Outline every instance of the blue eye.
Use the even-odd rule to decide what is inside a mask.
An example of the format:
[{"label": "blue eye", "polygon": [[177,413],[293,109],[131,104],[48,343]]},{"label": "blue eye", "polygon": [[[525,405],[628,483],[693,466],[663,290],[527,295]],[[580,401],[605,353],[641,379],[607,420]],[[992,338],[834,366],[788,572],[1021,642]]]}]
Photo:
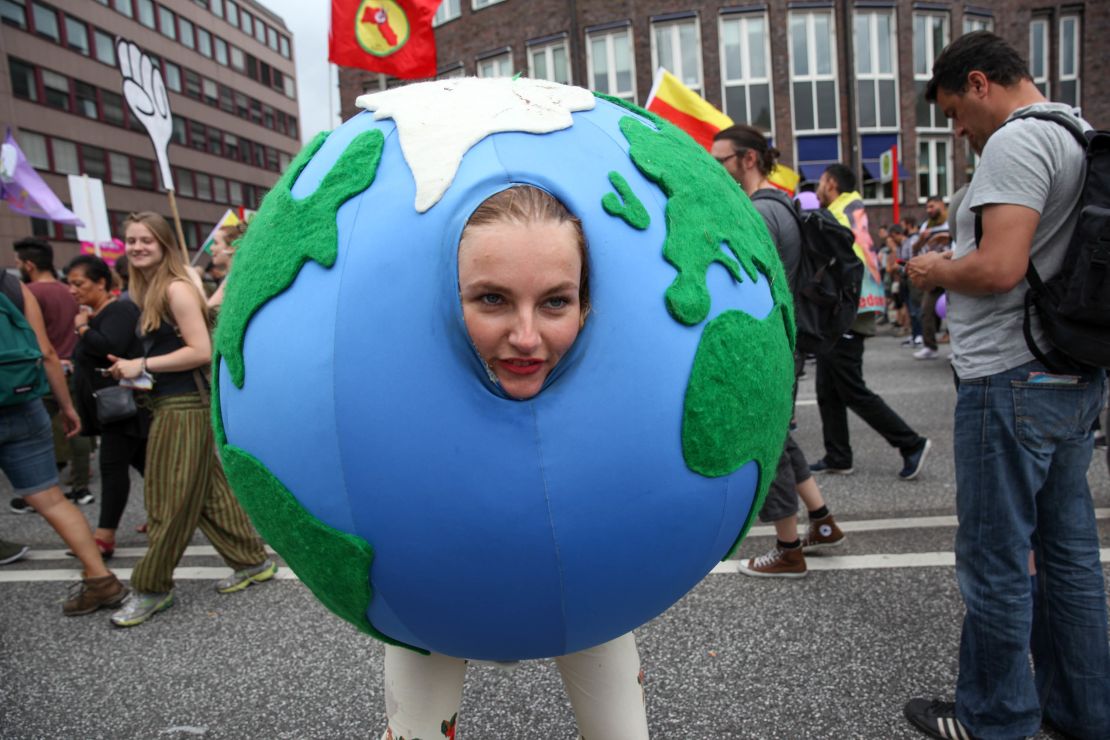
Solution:
[{"label": "blue eye", "polygon": [[489,293],[481,296],[479,300],[486,305],[499,305],[503,302],[503,298],[499,294]]},{"label": "blue eye", "polygon": [[569,300],[563,297],[554,297],[547,300],[546,303],[546,307],[554,309],[560,309],[569,305]]}]

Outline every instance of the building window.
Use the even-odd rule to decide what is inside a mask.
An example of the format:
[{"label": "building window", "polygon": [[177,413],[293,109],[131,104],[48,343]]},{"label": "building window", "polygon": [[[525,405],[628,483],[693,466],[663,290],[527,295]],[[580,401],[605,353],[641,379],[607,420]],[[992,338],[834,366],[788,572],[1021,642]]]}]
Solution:
[{"label": "building window", "polygon": [[5,24],[24,30],[27,28],[27,20],[25,0],[0,0],[0,20]]},{"label": "building window", "polygon": [[951,124],[935,104],[931,104],[926,100],[925,91],[932,74],[932,67],[936,58],[948,43],[948,14],[922,13],[915,13],[913,17],[914,39],[914,71],[916,102],[916,124],[918,129],[949,129]]},{"label": "building window", "polygon": [[116,66],[116,58],[115,45],[113,37],[103,31],[95,30],[94,35],[95,53],[98,60],[104,63],[112,66]]},{"label": "building window", "polygon": [[66,111],[70,111],[69,80],[65,76],[46,70],[41,70],[45,104]]},{"label": "building window", "polygon": [[789,28],[794,126],[796,132],[838,131],[838,112],[836,66],[834,57],[835,43],[833,16],[831,12],[814,11],[810,12],[790,12]]},{"label": "building window", "polygon": [[212,47],[212,36],[208,31],[202,28],[197,28],[197,49],[200,54],[208,58],[212,58],[213,54]]},{"label": "building window", "polygon": [[108,174],[107,165],[107,157],[104,149],[86,144],[81,145],[82,168],[84,173],[90,177],[102,180],[106,179]]},{"label": "building window", "polygon": [[14,96],[37,103],[39,98],[34,68],[17,60],[9,58],[10,75]]},{"label": "building window", "polygon": [[130,187],[132,183],[130,164],[129,158],[125,155],[113,152],[112,151],[109,155],[110,181],[113,184]]},{"label": "building window", "polygon": [[246,68],[245,55],[243,51],[237,47],[231,45],[230,50],[230,66],[235,70],[241,73],[246,73]]},{"label": "building window", "polygon": [[[864,200],[875,203],[893,203],[893,182],[882,183],[880,164],[882,154],[898,144],[898,130],[886,133],[865,133],[860,136],[860,149],[863,180],[861,190]],[[900,182],[906,179],[904,171],[896,164]],[[903,157],[899,148],[899,160]]]},{"label": "building window", "polygon": [[242,184],[237,181],[229,181],[229,205],[233,205],[233,206],[242,204],[243,200]]},{"label": "building window", "polygon": [[854,19],[855,55],[860,130],[898,129],[897,58],[894,15],[892,11],[857,12]]},{"label": "building window", "polygon": [[114,0],[114,6],[117,12],[129,18],[133,18],[134,16],[132,0]]},{"label": "building window", "polygon": [[636,95],[634,73],[635,69],[632,54],[632,44],[631,27],[589,34],[587,48],[587,59],[590,79],[594,90],[633,102]]},{"label": "building window", "polygon": [[80,174],[79,164],[76,144],[70,141],[54,137],[51,141],[51,147],[53,155],[53,170],[60,174]]},{"label": "building window", "polygon": [[177,35],[176,20],[174,13],[164,6],[159,6],[159,29],[162,34],[168,38],[172,39],[176,39]]},{"label": "building window", "polygon": [[152,0],[135,0],[138,11],[138,19],[141,24],[154,30],[156,26],[155,19],[154,6]]},{"label": "building window", "polygon": [[249,36],[253,36],[254,32],[254,20],[252,15],[248,11],[244,10],[240,12],[240,29]]},{"label": "building window", "polygon": [[228,49],[227,43],[222,39],[218,37],[214,37],[213,41],[214,45],[215,58],[218,63],[223,66],[228,66],[229,62]]},{"label": "building window", "polygon": [[238,27],[240,22],[240,18],[238,5],[232,0],[227,0],[225,7],[226,12],[225,16],[228,23],[234,27]]},{"label": "building window", "polygon": [[1059,19],[1059,74],[1060,88],[1058,100],[1073,107],[1079,107],[1080,103],[1079,59],[1080,35],[1080,18],[1076,15],[1065,15]]},{"label": "building window", "polygon": [[266,36],[266,31],[267,27],[265,23],[259,19],[256,18],[255,23],[255,28],[254,37],[259,43],[265,45],[267,41]]},{"label": "building window", "polygon": [[433,18],[433,27],[441,25],[460,16],[461,12],[460,4],[460,0],[442,0]]},{"label": "building window", "polygon": [[668,70],[688,87],[700,93],[702,89],[702,74],[700,37],[697,19],[693,18],[674,22],[652,24],[652,51],[654,68],[662,67]]},{"label": "building window", "polygon": [[147,190],[155,190],[156,186],[155,182],[154,165],[151,160],[137,157],[133,159],[133,165],[134,187]]},{"label": "building window", "polygon": [[74,84],[76,107],[76,112],[80,115],[95,120],[99,118],[97,100],[97,89],[93,86],[75,79]]},{"label": "building window", "polygon": [[841,162],[840,151],[840,134],[821,134],[796,137],[795,142],[797,154],[796,159],[798,171],[805,181],[816,183],[822,174],[829,165]]},{"label": "building window", "polygon": [[286,36],[280,36],[280,54],[287,59],[291,58],[291,48],[289,40]]},{"label": "building window", "polygon": [[113,125],[122,127],[125,123],[124,114],[124,103],[123,99],[120,95],[101,89],[100,94],[102,120]]},{"label": "building window", "polygon": [[513,69],[511,52],[506,52],[495,56],[483,59],[477,61],[477,76],[481,78],[496,77],[507,77],[513,75]]},{"label": "building window", "polygon": [[528,51],[529,69],[529,77],[536,79],[542,79],[564,84],[570,84],[570,73],[566,38],[546,44],[530,47]]},{"label": "building window", "polygon": [[222,18],[224,17],[224,9],[223,0],[211,0],[211,4],[210,8],[212,13],[217,17]]},{"label": "building window", "polygon": [[227,180],[221,177],[213,177],[212,181],[213,197],[216,202],[222,204],[226,204],[228,201],[228,195]]},{"label": "building window", "polygon": [[180,43],[187,48],[191,49],[195,49],[195,27],[191,22],[184,18],[179,18]]},{"label": "building window", "polygon": [[164,63],[164,78],[167,89],[178,93],[182,92],[181,71],[179,66],[168,61]]},{"label": "building window", "polygon": [[88,36],[88,28],[82,21],[67,15],[65,19],[66,43],[69,48],[83,55],[90,56],[90,48]]},{"label": "building window", "polygon": [[273,27],[267,27],[267,45],[275,52],[279,51],[278,35]]},{"label": "building window", "polygon": [[36,33],[50,39],[55,42],[60,42],[60,34],[57,15],[56,11],[52,8],[36,2],[32,4],[33,12],[33,19]]},{"label": "building window", "polygon": [[963,23],[963,32],[966,34],[978,31],[984,31],[993,32],[993,17],[970,15],[965,12]]},{"label": "building window", "polygon": [[19,146],[28,162],[34,169],[49,170],[50,168],[46,137],[39,134],[20,130],[16,136]]},{"label": "building window", "polygon": [[946,200],[952,190],[952,180],[950,162],[950,141],[945,137],[921,137],[918,141],[918,158],[917,162],[919,203],[924,203],[929,196],[937,195]]},{"label": "building window", "polygon": [[1035,85],[1046,98],[1050,98],[1050,87],[1048,75],[1048,35],[1049,27],[1047,18],[1036,18],[1031,21],[1029,28],[1030,39],[1029,66]]},{"label": "building window", "polygon": [[174,168],[173,173],[174,180],[179,194],[184,197],[195,198],[195,191],[193,179],[193,172],[179,168]]},{"label": "building window", "polygon": [[747,123],[770,133],[773,129],[770,72],[771,68],[766,15],[751,15],[740,18],[722,18],[720,23],[723,97],[726,114],[735,121]]},{"label": "building window", "polygon": [[502,2],[504,0],[472,0],[472,9],[477,10]]}]

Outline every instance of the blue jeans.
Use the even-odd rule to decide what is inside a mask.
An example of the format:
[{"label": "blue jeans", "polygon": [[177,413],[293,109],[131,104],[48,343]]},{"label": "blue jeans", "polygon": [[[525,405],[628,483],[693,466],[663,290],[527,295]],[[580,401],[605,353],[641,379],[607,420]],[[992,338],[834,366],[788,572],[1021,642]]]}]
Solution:
[{"label": "blue jeans", "polygon": [[[1103,371],[1083,374],[1075,385],[1030,383],[1029,373],[1046,371],[1040,363],[1034,362],[988,377],[959,382],[954,436],[959,526],[956,541],[956,571],[966,608],[960,644],[960,666],[956,694],[956,716],[975,736],[986,739],[1027,737],[1037,733],[1043,717],[1067,733],[1082,738],[1110,738],[1110,646],[1107,639],[1107,607],[1094,512],[1086,477],[1092,454],[1092,425],[1101,408],[1104,389]],[[1031,548],[1037,561],[1036,599],[1030,585],[1028,559]],[[1031,649],[1035,671],[1028,665]]]},{"label": "blue jeans", "polygon": [[50,418],[40,398],[17,405],[0,407],[0,469],[9,479],[15,496],[29,496],[46,490],[58,484],[58,470],[55,464],[54,449]]}]

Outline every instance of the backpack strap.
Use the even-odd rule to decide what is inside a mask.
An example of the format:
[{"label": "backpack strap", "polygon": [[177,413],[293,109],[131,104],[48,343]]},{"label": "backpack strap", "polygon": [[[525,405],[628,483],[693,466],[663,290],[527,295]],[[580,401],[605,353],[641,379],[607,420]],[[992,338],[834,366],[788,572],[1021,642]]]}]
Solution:
[{"label": "backpack strap", "polygon": [[25,314],[25,308],[21,285],[18,281],[5,270],[0,270],[0,291],[9,298],[21,314]]},{"label": "backpack strap", "polygon": [[1063,127],[1068,131],[1084,150],[1088,147],[1089,141],[1088,135],[1077,118],[1068,115],[1060,111],[1030,111],[1010,118],[1001,125],[1004,126],[1015,121],[1025,119],[1035,119],[1054,123]]}]

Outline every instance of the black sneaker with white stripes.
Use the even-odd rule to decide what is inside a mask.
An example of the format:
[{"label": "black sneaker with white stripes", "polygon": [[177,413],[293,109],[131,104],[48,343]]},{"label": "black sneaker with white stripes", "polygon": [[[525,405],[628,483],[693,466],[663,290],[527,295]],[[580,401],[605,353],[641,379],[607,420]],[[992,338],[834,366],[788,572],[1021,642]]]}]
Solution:
[{"label": "black sneaker with white stripes", "polygon": [[904,715],[911,724],[928,736],[945,740],[976,740],[974,736],[962,725],[955,715],[955,703],[923,699],[912,699],[904,706]]}]

